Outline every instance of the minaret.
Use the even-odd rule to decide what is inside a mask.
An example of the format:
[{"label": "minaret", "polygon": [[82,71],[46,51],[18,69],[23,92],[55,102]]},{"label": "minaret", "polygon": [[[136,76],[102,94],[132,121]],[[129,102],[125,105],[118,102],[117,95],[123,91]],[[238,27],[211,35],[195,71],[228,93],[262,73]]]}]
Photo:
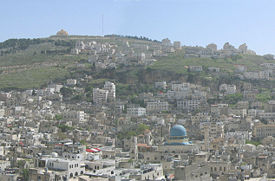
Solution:
[{"label": "minaret", "polygon": [[206,125],[204,127],[204,141],[205,151],[208,151],[209,149],[209,127],[210,126]]},{"label": "minaret", "polygon": [[137,141],[137,137],[135,136],[133,137],[131,137],[131,141],[130,152],[130,158],[134,160],[137,160],[138,158],[138,152]]}]

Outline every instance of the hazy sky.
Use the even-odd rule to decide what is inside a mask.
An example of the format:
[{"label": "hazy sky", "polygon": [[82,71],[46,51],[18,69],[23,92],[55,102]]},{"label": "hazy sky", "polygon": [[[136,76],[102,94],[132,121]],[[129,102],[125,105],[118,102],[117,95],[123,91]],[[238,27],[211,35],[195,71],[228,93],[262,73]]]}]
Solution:
[{"label": "hazy sky", "polygon": [[204,46],[210,43],[216,43],[220,49],[226,41],[238,47],[242,43],[246,42],[249,48],[254,50],[259,54],[271,53],[275,54],[275,0],[1,0],[0,9],[0,42],[10,38],[28,38],[47,37],[54,34],[62,28],[75,35],[101,35],[102,28],[101,27],[102,15],[104,15],[104,34],[115,34],[145,36],[154,39],[160,40],[167,37],[172,40],[177,40],[181,41],[183,45],[200,45]]}]

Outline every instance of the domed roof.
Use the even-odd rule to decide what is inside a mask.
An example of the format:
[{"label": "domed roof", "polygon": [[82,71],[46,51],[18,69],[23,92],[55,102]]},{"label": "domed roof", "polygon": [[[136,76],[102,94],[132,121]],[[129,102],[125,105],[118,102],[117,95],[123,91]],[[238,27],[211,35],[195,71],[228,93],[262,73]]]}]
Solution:
[{"label": "domed roof", "polygon": [[59,31],[58,31],[56,35],[59,36],[68,36],[68,32],[62,29]]},{"label": "domed roof", "polygon": [[180,125],[175,125],[171,128],[170,132],[170,136],[186,136],[187,135],[186,132],[186,128],[185,130],[184,126]]}]

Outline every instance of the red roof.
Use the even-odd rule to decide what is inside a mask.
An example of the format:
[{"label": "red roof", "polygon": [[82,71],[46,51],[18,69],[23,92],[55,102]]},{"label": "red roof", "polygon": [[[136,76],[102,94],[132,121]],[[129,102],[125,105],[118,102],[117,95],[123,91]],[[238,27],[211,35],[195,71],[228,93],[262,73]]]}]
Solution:
[{"label": "red roof", "polygon": [[85,152],[92,152],[92,153],[96,152],[100,152],[102,150],[98,148],[90,148],[85,150],[87,151]]},{"label": "red roof", "polygon": [[97,152],[91,149],[86,149],[86,152],[93,152],[91,153]]}]

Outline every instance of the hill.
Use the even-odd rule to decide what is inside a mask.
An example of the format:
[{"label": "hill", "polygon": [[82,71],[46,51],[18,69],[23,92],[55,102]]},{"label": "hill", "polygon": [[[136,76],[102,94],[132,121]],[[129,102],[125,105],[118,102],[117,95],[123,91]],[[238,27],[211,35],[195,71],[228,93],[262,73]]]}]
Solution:
[{"label": "hill", "polygon": [[228,58],[221,59],[221,58],[216,59],[212,58],[184,58],[184,51],[181,51],[174,54],[170,54],[169,56],[159,58],[159,61],[149,67],[156,70],[160,70],[169,71],[177,73],[186,73],[188,69],[188,66],[202,66],[206,68],[211,67],[217,67],[224,71],[231,73],[235,71],[235,65],[242,65],[246,66],[248,71],[256,71],[264,69],[260,66],[260,65],[264,63],[275,63],[275,60],[268,60],[263,57],[264,56],[252,55],[242,55],[236,59]]},{"label": "hill", "polygon": [[[136,37],[112,35],[103,37],[95,36],[80,36],[74,35],[72,36],[52,36],[48,38],[32,39],[11,39],[4,42],[0,43],[0,89],[19,89],[38,88],[45,85],[50,82],[63,80],[67,78],[80,77],[86,73],[91,75],[96,79],[103,79],[107,78],[116,79],[124,84],[134,84],[138,82],[148,84],[159,79],[167,80],[171,80],[177,77],[189,76],[188,66],[202,66],[205,71],[195,74],[204,79],[211,75],[207,70],[208,67],[216,67],[220,68],[222,72],[231,74],[235,72],[235,65],[240,64],[246,66],[248,71],[256,71],[264,69],[259,64],[266,63],[275,63],[275,61],[266,59],[266,57],[255,55],[242,55],[237,57],[221,58],[184,58],[184,50],[178,50],[174,53],[168,53],[167,56],[154,56],[155,62],[150,65],[146,65],[138,66],[134,65],[128,66],[120,66],[115,70],[106,70],[102,73],[91,69],[91,64],[87,62],[89,54],[80,54],[76,55],[71,53],[77,41],[95,41],[103,43],[108,43],[112,46],[116,47],[118,51],[122,50],[126,42],[133,44],[138,47],[139,45],[147,47],[154,46],[161,46],[160,42],[143,37]],[[81,68],[77,67],[79,63],[83,64]],[[188,80],[188,77],[183,78]],[[149,52],[151,51],[149,47]]]}]

